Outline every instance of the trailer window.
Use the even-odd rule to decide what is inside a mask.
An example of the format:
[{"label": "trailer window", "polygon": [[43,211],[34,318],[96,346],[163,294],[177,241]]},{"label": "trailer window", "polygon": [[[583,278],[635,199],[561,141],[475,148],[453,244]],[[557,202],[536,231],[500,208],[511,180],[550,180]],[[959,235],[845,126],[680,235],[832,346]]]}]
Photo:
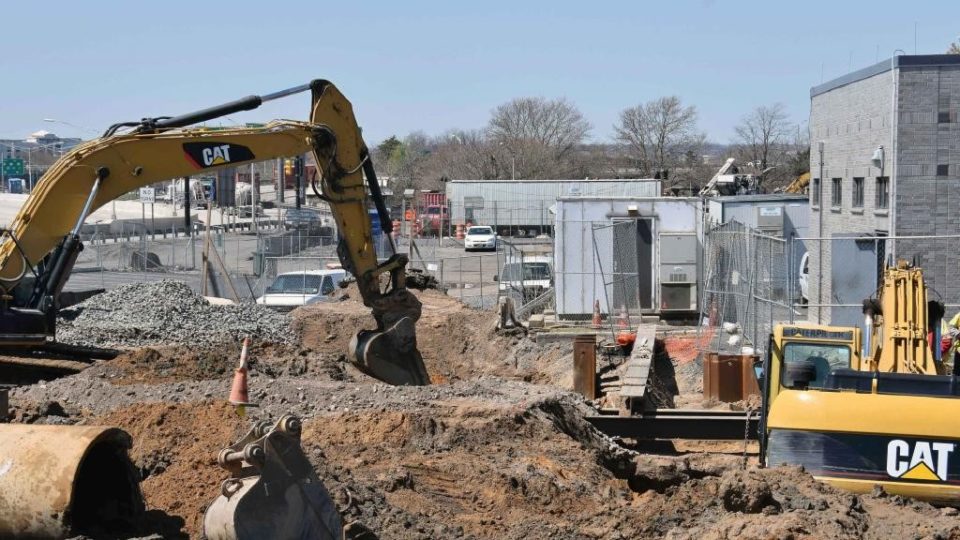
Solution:
[{"label": "trailer window", "polygon": [[815,343],[790,342],[785,345],[783,353],[783,362],[781,368],[781,383],[788,388],[792,388],[796,385],[787,375],[787,367],[791,364],[795,364],[806,361],[812,363],[816,370],[816,377],[808,384],[808,388],[822,388],[826,378],[831,370],[849,368],[851,355],[849,347],[843,344]]}]

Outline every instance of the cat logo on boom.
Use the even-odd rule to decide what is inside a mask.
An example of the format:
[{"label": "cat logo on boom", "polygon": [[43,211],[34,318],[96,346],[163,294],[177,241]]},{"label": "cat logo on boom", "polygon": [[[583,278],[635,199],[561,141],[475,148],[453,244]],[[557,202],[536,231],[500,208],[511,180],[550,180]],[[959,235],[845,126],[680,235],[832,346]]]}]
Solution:
[{"label": "cat logo on boom", "polygon": [[936,481],[947,482],[948,465],[950,455],[954,450],[956,445],[952,443],[919,441],[911,443],[897,438],[888,442],[886,473],[892,477],[907,480]]},{"label": "cat logo on boom", "polygon": [[220,142],[204,142],[202,143],[184,143],[183,146],[186,159],[197,169],[201,169],[254,160],[255,156],[247,146]]}]

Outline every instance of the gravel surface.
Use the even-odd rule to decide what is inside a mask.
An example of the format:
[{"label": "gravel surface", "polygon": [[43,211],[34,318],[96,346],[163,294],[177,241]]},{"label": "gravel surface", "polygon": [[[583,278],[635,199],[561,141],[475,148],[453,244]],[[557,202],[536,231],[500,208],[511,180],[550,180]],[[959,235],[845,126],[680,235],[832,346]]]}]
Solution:
[{"label": "gravel surface", "polygon": [[288,316],[252,304],[217,306],[211,305],[183,282],[164,280],[159,282],[129,284],[91,298],[81,303],[61,311],[58,323],[57,340],[68,343],[89,346],[134,347],[154,345],[189,345],[193,347],[215,346],[225,343],[234,343],[248,335],[258,341],[286,344],[293,341]]}]

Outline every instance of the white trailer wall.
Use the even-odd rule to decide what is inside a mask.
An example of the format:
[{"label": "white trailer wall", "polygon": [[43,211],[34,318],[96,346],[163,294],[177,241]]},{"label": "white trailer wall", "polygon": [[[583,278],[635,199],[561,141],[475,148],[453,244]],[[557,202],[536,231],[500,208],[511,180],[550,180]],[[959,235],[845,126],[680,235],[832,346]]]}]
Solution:
[{"label": "white trailer wall", "polygon": [[[593,225],[607,225],[623,219],[647,218],[652,220],[653,246],[652,277],[653,309],[645,312],[661,313],[662,286],[667,277],[660,278],[664,252],[670,253],[680,237],[693,236],[696,240],[695,257],[696,277],[691,277],[697,289],[700,279],[700,255],[703,237],[703,214],[700,198],[655,197],[581,198],[563,197],[558,200],[555,227],[555,241],[556,311],[559,316],[570,318],[589,316],[593,310],[594,302],[599,300],[603,314],[610,314],[604,289],[604,277],[598,264],[598,256],[602,259],[603,271],[609,275],[613,256],[611,244],[594,247]],[[636,208],[635,216],[630,211],[631,206]]]},{"label": "white trailer wall", "polygon": [[661,193],[661,181],[654,179],[593,179],[589,180],[452,180],[446,183],[446,194],[452,223],[458,224],[470,221],[475,224],[503,226],[526,226],[549,228],[554,221],[551,209],[560,197],[580,196],[585,197],[659,197]]}]

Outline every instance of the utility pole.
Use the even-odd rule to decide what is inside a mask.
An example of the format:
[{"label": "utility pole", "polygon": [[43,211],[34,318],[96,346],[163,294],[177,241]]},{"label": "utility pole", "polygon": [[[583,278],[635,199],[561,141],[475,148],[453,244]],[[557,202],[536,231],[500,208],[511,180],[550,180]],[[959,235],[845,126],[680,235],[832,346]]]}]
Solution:
[{"label": "utility pole", "polygon": [[[188,176],[183,178],[184,191],[183,189],[184,199],[184,220],[185,234],[192,237],[191,228],[191,217],[190,213],[191,209],[191,194],[189,191],[190,181],[190,177]],[[174,195],[175,197],[175,190]]]},{"label": "utility pole", "polygon": [[285,188],[285,175],[284,162],[283,158],[276,159],[277,175],[276,201],[279,203],[283,203],[285,194],[284,192]]},{"label": "utility pole", "polygon": [[298,210],[301,208],[303,195],[303,187],[304,163],[302,156],[297,156],[294,161],[294,170],[296,194],[295,195],[296,202],[295,206]]},{"label": "utility pole", "polygon": [[259,202],[259,184],[256,179],[255,166],[251,162],[250,166],[251,190],[251,208],[252,230],[254,233],[258,233],[257,220],[257,213]]}]

